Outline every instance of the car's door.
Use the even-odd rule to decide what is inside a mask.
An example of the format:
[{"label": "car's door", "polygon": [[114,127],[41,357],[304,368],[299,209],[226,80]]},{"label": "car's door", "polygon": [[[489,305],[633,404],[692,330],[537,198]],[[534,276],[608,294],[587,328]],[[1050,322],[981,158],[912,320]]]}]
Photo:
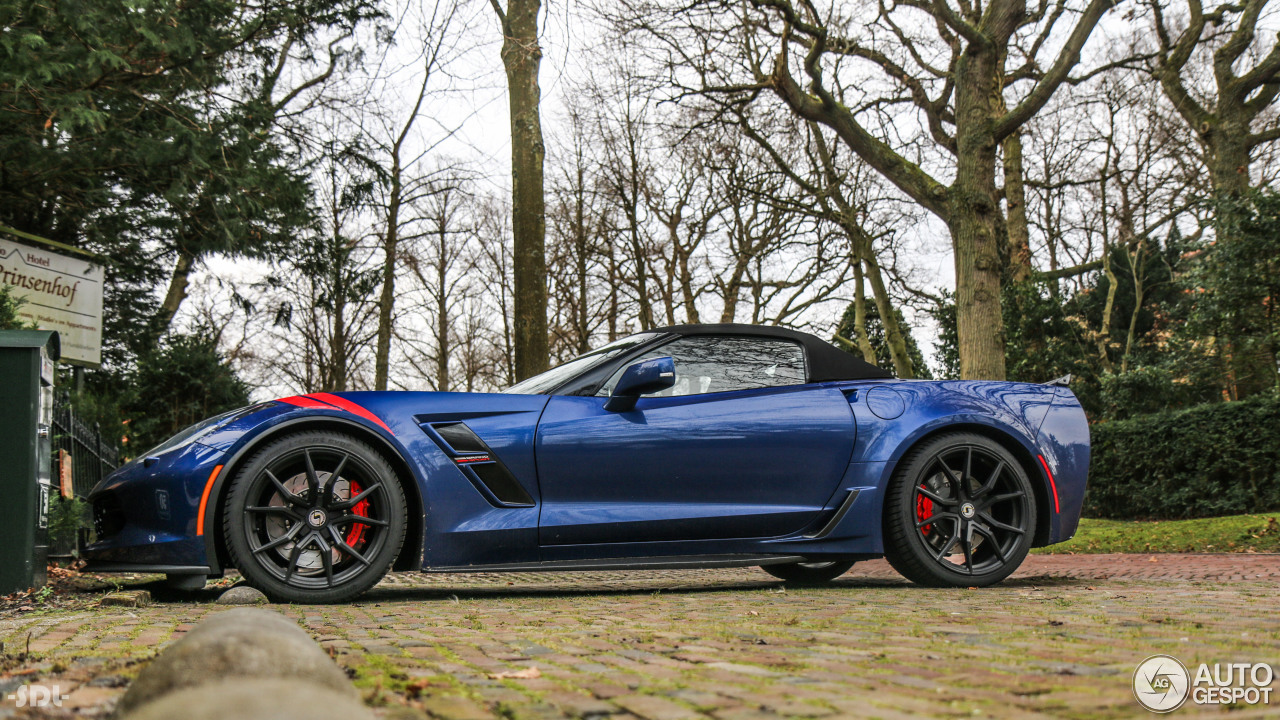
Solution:
[{"label": "car's door", "polygon": [[838,390],[805,384],[805,355],[799,344],[780,338],[735,336],[685,336],[653,349],[637,360],[670,355],[675,361],[676,381],[672,389],[639,398],[634,410],[613,413],[603,407],[621,368],[595,397],[555,396],[549,402],[537,429],[536,456],[541,493],[540,542],[545,545],[770,537],[795,532],[816,519],[848,466],[856,431],[849,403]]}]

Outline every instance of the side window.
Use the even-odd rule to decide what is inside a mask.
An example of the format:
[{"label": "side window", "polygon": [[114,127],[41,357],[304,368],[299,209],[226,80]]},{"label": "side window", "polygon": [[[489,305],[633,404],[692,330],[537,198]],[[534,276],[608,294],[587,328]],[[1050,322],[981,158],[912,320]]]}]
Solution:
[{"label": "side window", "polygon": [[[806,380],[804,349],[798,344],[787,340],[733,336],[692,336],[680,338],[649,351],[633,362],[670,355],[675,362],[676,384],[671,388],[650,397],[668,397],[800,384]],[[621,368],[606,382],[597,395],[608,397],[625,368]]]}]

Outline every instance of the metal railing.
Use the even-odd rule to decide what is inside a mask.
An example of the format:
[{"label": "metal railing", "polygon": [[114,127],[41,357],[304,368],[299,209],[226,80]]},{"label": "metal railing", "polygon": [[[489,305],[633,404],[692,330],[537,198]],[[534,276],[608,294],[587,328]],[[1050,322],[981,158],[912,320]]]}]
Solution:
[{"label": "metal railing", "polygon": [[58,450],[64,450],[71,455],[73,488],[75,497],[84,498],[99,481],[119,465],[119,450],[113,439],[104,440],[101,429],[96,423],[91,426],[76,417],[72,406],[67,397],[62,394],[55,396],[53,415],[53,441],[55,484],[57,486]]}]

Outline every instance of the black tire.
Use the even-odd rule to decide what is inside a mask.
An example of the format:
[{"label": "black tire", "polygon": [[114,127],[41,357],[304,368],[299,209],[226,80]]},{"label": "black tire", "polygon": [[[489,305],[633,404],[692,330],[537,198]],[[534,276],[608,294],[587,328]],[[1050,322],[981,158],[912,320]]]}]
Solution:
[{"label": "black tire", "polygon": [[1024,560],[1033,539],[1037,514],[1035,494],[1024,468],[1011,453],[994,440],[978,434],[961,432],[937,436],[910,450],[900,462],[886,494],[883,516],[886,558],[899,573],[917,584],[933,587],[967,587],[992,585],[1008,577]]},{"label": "black tire", "polygon": [[820,562],[801,562],[760,566],[765,572],[787,582],[799,584],[820,584],[832,581],[846,573],[855,563],[854,561],[824,561]]},{"label": "black tire", "polygon": [[406,502],[397,475],[385,458],[370,446],[347,435],[328,431],[305,431],[275,440],[251,456],[232,481],[224,505],[224,534],[233,563],[248,582],[276,602],[328,603],[348,601],[372,587],[387,573],[402,547],[406,530]]}]

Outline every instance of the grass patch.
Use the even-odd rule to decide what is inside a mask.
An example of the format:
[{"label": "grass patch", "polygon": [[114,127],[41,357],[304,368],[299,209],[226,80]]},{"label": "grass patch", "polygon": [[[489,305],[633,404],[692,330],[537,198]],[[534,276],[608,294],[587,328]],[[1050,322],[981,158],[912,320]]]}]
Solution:
[{"label": "grass patch", "polygon": [[1071,541],[1033,550],[1040,554],[1088,553],[1213,552],[1280,552],[1280,514],[1262,514],[1173,521],[1124,521],[1082,518],[1076,535]]}]

